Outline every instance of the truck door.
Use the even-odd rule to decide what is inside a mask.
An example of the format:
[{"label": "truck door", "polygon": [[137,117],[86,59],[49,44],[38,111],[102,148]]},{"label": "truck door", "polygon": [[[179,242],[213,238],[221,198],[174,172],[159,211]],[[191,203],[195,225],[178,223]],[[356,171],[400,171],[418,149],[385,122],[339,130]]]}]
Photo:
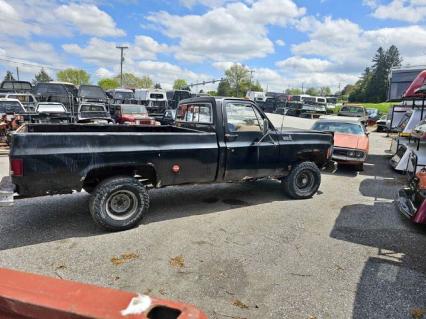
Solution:
[{"label": "truck door", "polygon": [[273,137],[269,137],[262,139],[263,135],[263,119],[261,115],[251,102],[240,101],[229,101],[224,106],[224,119],[225,131],[226,153],[226,159],[225,180],[240,180],[246,177],[263,177],[273,175],[279,166],[279,151],[278,142],[273,141]]}]

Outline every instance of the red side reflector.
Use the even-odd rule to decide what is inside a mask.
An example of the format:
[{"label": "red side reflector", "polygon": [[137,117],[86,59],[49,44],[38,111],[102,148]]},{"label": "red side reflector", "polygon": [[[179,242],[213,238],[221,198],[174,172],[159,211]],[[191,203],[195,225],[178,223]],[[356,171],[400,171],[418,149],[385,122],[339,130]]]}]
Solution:
[{"label": "red side reflector", "polygon": [[23,176],[23,160],[21,159],[12,159],[11,162],[11,172],[13,176]]},{"label": "red side reflector", "polygon": [[172,172],[177,174],[177,172],[178,174],[180,170],[180,166],[176,164],[175,163],[172,167]]}]

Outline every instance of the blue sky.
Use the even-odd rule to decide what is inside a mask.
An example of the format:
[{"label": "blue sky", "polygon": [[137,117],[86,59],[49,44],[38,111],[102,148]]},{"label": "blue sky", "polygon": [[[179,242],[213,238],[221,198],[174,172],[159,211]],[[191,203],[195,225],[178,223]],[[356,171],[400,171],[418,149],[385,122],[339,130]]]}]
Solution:
[{"label": "blue sky", "polygon": [[114,47],[118,44],[126,44],[130,47],[126,52],[125,70],[139,75],[148,75],[165,87],[170,87],[176,78],[185,78],[189,83],[221,77],[225,69],[234,63],[244,64],[254,71],[254,76],[263,86],[276,91],[282,91],[289,87],[330,86],[334,88],[355,82],[362,71],[370,62],[372,56],[379,46],[388,47],[394,43],[400,50],[405,64],[414,65],[425,64],[426,52],[426,0],[240,0],[119,0],[115,1],[97,0],[69,1],[57,0],[0,0],[0,75],[19,66],[21,78],[31,80],[42,64],[53,77],[58,69],[69,67],[83,68],[91,74],[91,82],[96,83],[99,78],[115,75],[119,72],[119,51]]}]

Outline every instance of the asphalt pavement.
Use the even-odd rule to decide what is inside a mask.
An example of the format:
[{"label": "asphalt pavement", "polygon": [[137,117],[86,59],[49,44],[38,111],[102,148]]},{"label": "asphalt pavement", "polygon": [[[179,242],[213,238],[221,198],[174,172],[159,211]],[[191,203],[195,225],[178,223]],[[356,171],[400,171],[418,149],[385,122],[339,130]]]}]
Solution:
[{"label": "asphalt pavement", "polygon": [[[283,195],[278,182],[268,181],[173,187],[150,191],[151,207],[139,228],[123,232],[108,233],[97,228],[92,221],[88,209],[89,195],[85,193],[18,200],[14,207],[0,209],[0,266],[110,287],[145,293],[163,298],[175,299],[194,304],[206,312],[210,318],[357,318],[413,318],[411,312],[418,314],[426,310],[426,228],[414,225],[399,215],[393,203],[396,192],[405,182],[406,176],[396,174],[388,167],[385,149],[389,148],[390,140],[385,134],[371,133],[370,138],[370,154],[364,171],[356,172],[347,168],[340,169],[334,174],[324,174],[319,193],[309,200],[291,200]],[[1,175],[7,175],[7,157],[0,157]]]}]

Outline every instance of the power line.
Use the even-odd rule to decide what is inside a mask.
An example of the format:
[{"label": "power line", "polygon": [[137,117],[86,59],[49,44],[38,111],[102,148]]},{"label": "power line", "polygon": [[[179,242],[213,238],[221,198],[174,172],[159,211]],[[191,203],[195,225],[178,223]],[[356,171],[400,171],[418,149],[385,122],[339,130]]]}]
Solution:
[{"label": "power line", "polygon": [[36,63],[25,62],[13,60],[11,60],[16,58],[5,56],[2,57],[0,57],[0,61],[4,61],[17,64],[28,66],[36,66],[42,68],[56,70],[60,71],[61,70],[63,69],[59,68],[43,65]]}]

